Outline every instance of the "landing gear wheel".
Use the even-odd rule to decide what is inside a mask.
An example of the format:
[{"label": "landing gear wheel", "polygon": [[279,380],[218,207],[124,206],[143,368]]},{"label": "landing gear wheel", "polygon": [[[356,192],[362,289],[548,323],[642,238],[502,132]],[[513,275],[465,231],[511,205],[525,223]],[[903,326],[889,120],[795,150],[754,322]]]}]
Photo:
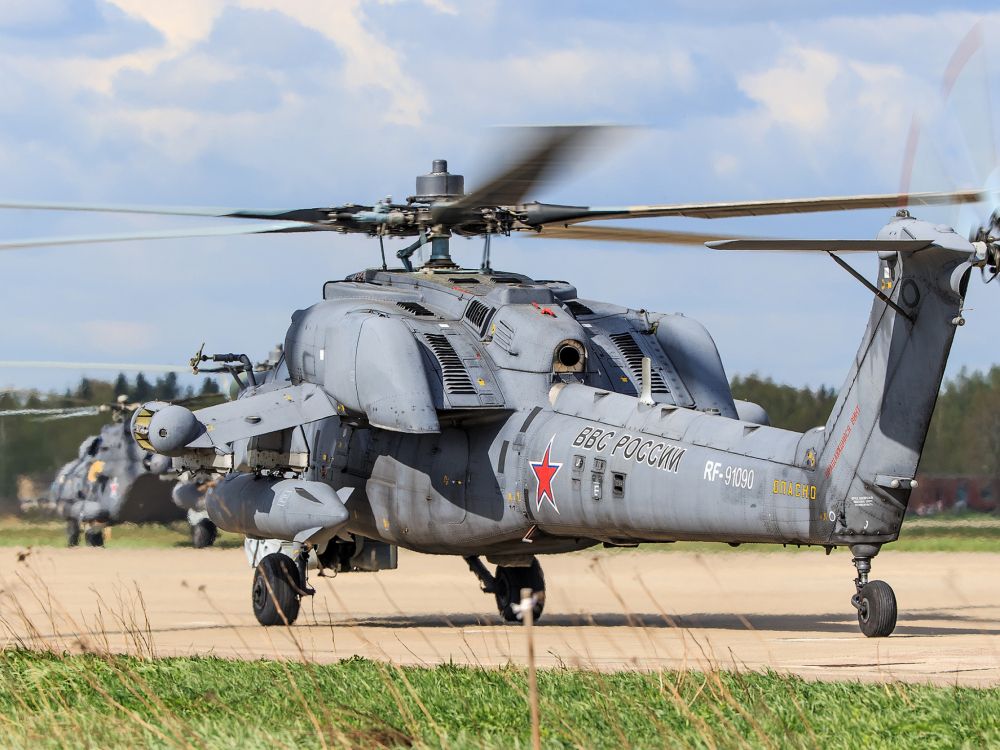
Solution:
[{"label": "landing gear wheel", "polygon": [[199,549],[212,546],[216,540],[218,535],[218,531],[216,526],[210,519],[203,519],[191,527],[192,543],[194,548]]},{"label": "landing gear wheel", "polygon": [[506,622],[517,622],[518,618],[513,605],[520,604],[520,593],[522,588],[530,588],[535,594],[535,604],[533,608],[533,621],[537,622],[543,612],[545,600],[545,586],[544,577],[540,564],[534,559],[530,567],[520,567],[498,566],[495,575],[495,588],[494,593],[499,613]]},{"label": "landing gear wheel", "polygon": [[90,547],[103,547],[105,542],[104,535],[104,531],[102,527],[90,527],[85,530],[84,535],[86,545]]},{"label": "landing gear wheel", "polygon": [[66,529],[67,547],[75,547],[79,545],[80,537],[80,525],[78,520],[74,518],[68,518],[66,522]]},{"label": "landing gear wheel", "polygon": [[861,631],[866,637],[887,637],[893,632],[897,619],[897,604],[893,590],[885,581],[875,580],[862,585],[855,598],[856,602],[858,620]]},{"label": "landing gear wheel", "polygon": [[299,613],[301,584],[299,582],[299,571],[294,561],[283,553],[277,552],[265,556],[256,568],[252,587],[252,601],[254,613],[259,623],[264,626],[289,625],[294,623]]}]

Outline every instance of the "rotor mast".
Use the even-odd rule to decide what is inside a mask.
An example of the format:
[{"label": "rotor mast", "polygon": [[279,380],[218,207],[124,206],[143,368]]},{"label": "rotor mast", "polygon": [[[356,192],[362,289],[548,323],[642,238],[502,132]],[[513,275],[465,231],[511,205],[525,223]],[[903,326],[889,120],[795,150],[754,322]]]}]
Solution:
[{"label": "rotor mast", "polygon": [[[416,177],[416,194],[407,199],[409,203],[432,204],[436,203],[454,201],[464,196],[464,176],[449,173],[446,159],[434,159],[430,173]],[[431,254],[426,265],[434,267],[450,267],[456,265],[450,255],[450,230],[443,225],[436,225],[429,230],[426,236],[431,245]]]}]

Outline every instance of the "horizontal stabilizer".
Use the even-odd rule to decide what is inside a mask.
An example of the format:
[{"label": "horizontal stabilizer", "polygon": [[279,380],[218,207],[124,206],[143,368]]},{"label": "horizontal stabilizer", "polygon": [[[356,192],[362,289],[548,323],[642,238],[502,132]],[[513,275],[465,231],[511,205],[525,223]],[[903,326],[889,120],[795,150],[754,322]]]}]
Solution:
[{"label": "horizontal stabilizer", "polygon": [[790,252],[912,252],[931,246],[932,240],[880,240],[876,239],[856,240],[773,239],[736,239],[732,240],[711,241],[704,244],[713,249],[732,250]]}]

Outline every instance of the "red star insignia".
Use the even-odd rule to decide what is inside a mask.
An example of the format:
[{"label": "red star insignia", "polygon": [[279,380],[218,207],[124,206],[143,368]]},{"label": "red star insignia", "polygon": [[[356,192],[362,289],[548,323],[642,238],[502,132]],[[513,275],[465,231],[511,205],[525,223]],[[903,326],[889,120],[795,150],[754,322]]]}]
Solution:
[{"label": "red star insignia", "polygon": [[536,510],[540,510],[543,501],[547,499],[557,513],[559,512],[552,488],[552,481],[562,466],[562,463],[554,463],[550,461],[550,454],[555,435],[553,435],[548,444],[541,460],[529,462],[537,481]]}]

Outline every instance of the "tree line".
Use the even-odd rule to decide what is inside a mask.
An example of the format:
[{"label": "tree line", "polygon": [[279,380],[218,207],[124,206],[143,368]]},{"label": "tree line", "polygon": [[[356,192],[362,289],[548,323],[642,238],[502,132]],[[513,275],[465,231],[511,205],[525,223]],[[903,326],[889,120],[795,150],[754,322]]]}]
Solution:
[{"label": "tree line", "polygon": [[[932,418],[919,470],[925,473],[1000,476],[1000,366],[994,366],[987,372],[961,370],[959,374],[943,384]],[[755,374],[732,379],[733,397],[758,403],[768,411],[773,426],[800,432],[825,423],[835,403],[837,392],[828,386],[814,389],[779,384]]]},{"label": "tree line", "polygon": [[83,377],[75,388],[68,388],[61,394],[46,394],[36,391],[16,391],[0,392],[0,409],[33,408],[57,408],[115,403],[119,396],[125,395],[128,402],[141,403],[152,400],[171,401],[184,398],[192,398],[197,395],[214,395],[222,392],[215,378],[205,378],[197,392],[191,384],[184,388],[179,385],[177,373],[171,372],[151,382],[141,371],[132,381],[123,372],[112,382]]}]

